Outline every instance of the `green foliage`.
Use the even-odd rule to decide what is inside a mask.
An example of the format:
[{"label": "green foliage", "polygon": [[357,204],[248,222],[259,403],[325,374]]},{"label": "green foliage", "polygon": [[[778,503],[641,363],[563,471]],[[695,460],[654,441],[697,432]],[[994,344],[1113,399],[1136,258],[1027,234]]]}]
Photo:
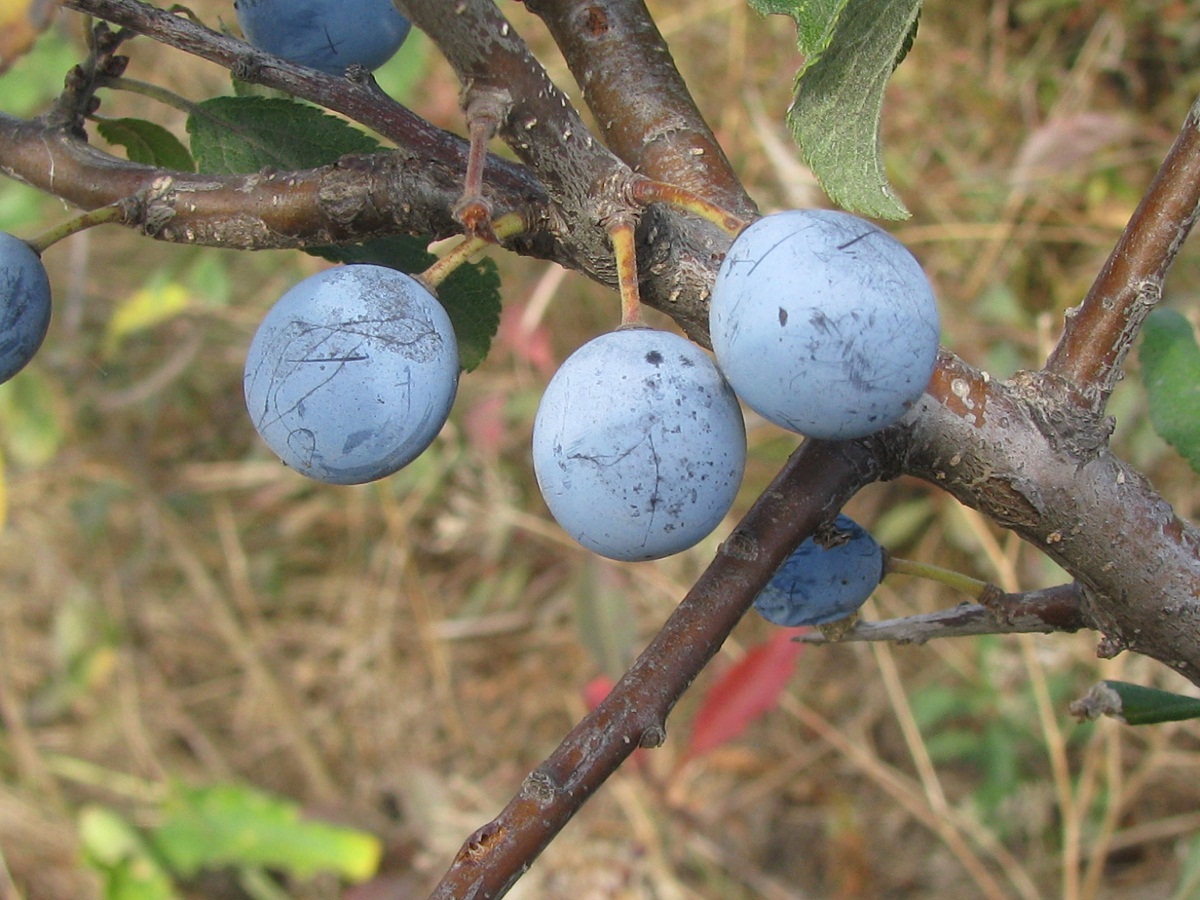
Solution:
[{"label": "green foliage", "polygon": [[1164,722],[1200,718],[1200,699],[1157,689],[1120,681],[1106,680],[1100,684],[1115,694],[1117,701],[1111,709],[1104,709],[1104,713],[1130,725],[1158,724]]},{"label": "green foliage", "polygon": [[382,852],[380,841],[368,833],[304,818],[299,807],[288,801],[242,785],[220,784],[196,788],[175,787],[156,812],[156,826],[143,832],[114,811],[100,806],[86,806],[79,816],[79,834],[86,862],[103,876],[105,900],[173,900],[181,896],[176,887],[177,880],[194,878],[202,869],[232,867],[242,871],[244,880],[261,880],[262,869],[272,869],[303,880],[328,871],[352,882],[362,882],[375,875]]},{"label": "green foliage", "polygon": [[1140,358],[1151,420],[1157,433],[1184,457],[1196,472],[1200,472],[1200,347],[1190,322],[1181,314],[1173,310],[1159,309],[1149,315],[1144,324]]},{"label": "green foliage", "polygon": [[[438,287],[436,294],[450,317],[459,346],[460,363],[465,371],[472,371],[485,359],[499,324],[501,302],[499,270],[493,260],[486,258],[478,262],[461,265]],[[372,240],[359,244],[310,248],[308,252],[332,261],[344,263],[367,263],[391,267],[409,273],[421,272],[437,259],[425,249],[425,241],[410,236],[398,235]]]},{"label": "green foliage", "polygon": [[246,786],[220,784],[205,787],[176,789],[164,808],[165,820],[152,831],[150,840],[157,853],[176,873],[189,878],[205,867],[232,865],[264,866],[284,870],[303,879],[323,872],[334,872],[352,881],[363,881],[375,872],[381,855],[381,844],[370,834],[304,818],[297,805]]},{"label": "green foliage", "polygon": [[177,171],[191,172],[195,170],[195,164],[190,153],[174,134],[156,123],[134,118],[118,118],[100,121],[97,126],[99,133],[110,143],[124,148],[129,159],[136,162]]},{"label": "green foliage", "polygon": [[806,59],[796,78],[795,98],[788,112],[788,124],[808,164],[831,199],[848,210],[882,218],[903,219],[910,214],[889,184],[883,162],[879,134],[883,100],[888,79],[913,42],[922,0],[749,0],[761,14],[788,14],[797,21],[798,45]]},{"label": "green foliage", "polygon": [[307,104],[280,98],[248,97],[218,97],[199,103],[187,123],[192,152],[201,172],[220,174],[250,174],[268,167],[283,169],[305,169],[329,164],[346,154],[373,152],[381,147],[372,137],[342,120]]},{"label": "green foliage", "polygon": [[[371,136],[311,106],[286,99],[255,97],[222,97],[203,102],[188,123],[193,153],[202,171],[227,174],[256,172],[265,167],[304,169],[330,164],[345,154],[372,152],[381,148]],[[437,295],[450,316],[459,345],[460,360],[465,371],[471,371],[484,361],[498,327],[501,303],[499,274],[494,262],[488,259],[458,267],[438,288]],[[308,248],[308,252],[339,263],[368,263],[386,266],[412,274],[425,269],[437,259],[425,249],[429,241],[400,234],[353,245]]]}]

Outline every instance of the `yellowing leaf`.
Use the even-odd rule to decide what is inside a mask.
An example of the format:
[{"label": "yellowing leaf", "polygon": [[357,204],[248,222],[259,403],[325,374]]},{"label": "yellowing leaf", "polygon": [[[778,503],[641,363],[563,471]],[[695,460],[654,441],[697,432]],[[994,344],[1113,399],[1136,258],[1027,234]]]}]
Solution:
[{"label": "yellowing leaf", "polygon": [[6,71],[16,59],[31,48],[39,33],[49,25],[58,7],[58,0],[0,0],[0,73]]},{"label": "yellowing leaf", "polygon": [[128,337],[138,332],[150,329],[177,316],[190,306],[191,298],[187,290],[175,281],[142,288],[118,305],[108,323],[103,344],[103,354],[105,358],[112,358],[120,348],[121,343]]}]

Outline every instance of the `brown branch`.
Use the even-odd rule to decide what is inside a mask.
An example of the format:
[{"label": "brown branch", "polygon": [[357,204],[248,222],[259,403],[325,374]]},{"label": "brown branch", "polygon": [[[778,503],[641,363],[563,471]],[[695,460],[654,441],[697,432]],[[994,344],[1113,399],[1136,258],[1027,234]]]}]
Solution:
[{"label": "brown branch", "polygon": [[[0,172],[59,197],[83,209],[95,209],[141,193],[146,199],[139,216],[128,222],[156,239],[242,249],[267,249],[336,243],[404,232],[441,237],[460,231],[450,211],[461,191],[461,170],[434,159],[415,164],[392,152],[345,158],[333,165],[299,172],[265,171],[248,175],[212,175],[167,171],[113,157],[62,130],[38,120],[25,121],[0,113]],[[518,211],[529,223],[545,221],[548,199],[525,190],[510,193],[495,189],[492,198],[501,212]],[[536,231],[522,239],[522,252],[548,257],[554,250],[549,233]]]},{"label": "brown branch", "polygon": [[883,446],[871,441],[841,444],[805,441],[721,547],[716,558],[609,696],[572,730],[551,756],[526,778],[520,790],[495,820],[481,828],[467,840],[431,897],[437,900],[469,897],[478,900],[502,896],[580,807],[637,747],[658,747],[665,739],[666,719],[677,700],[716,652],[778,566],[799,542],[833,517],[844,502],[860,488],[882,476]]},{"label": "brown branch", "polygon": [[967,603],[936,612],[880,621],[858,621],[849,629],[832,638],[819,630],[806,633],[796,640],[810,644],[824,644],[836,642],[886,641],[902,643],[922,644],[931,639],[999,634],[1073,632],[1088,627],[1082,608],[1083,593],[1077,582],[1042,590],[1015,594],[1002,593],[986,605]]},{"label": "brown branch", "polygon": [[1003,527],[1011,529],[1059,563],[1081,584],[1085,625],[1104,634],[1099,653],[1109,657],[1127,648],[1159,660],[1200,685],[1200,530],[1179,518],[1143,475],[1113,455],[1107,444],[1107,431],[1090,412],[1061,402],[1062,383],[1048,373],[1019,373],[1010,381],[998,382],[944,350],[927,394],[895,433],[905,443],[903,470],[937,485]]},{"label": "brown branch", "polygon": [[1200,98],[1193,105],[1176,140],[1081,306],[1069,312],[1062,335],[1044,370],[1064,380],[1080,403],[1099,415],[1120,376],[1124,360],[1146,316],[1160,300],[1165,274],[1200,213]]},{"label": "brown branch", "polygon": [[[136,0],[64,0],[64,6],[105,20],[230,69],[241,80],[281,90],[341,113],[396,143],[398,152],[414,160],[437,160],[465,171],[469,149],[466,140],[436,127],[383,93],[369,76],[355,80],[332,76],[259,51],[242,41],[204,27],[187,18]],[[497,156],[488,160],[488,179],[507,190],[542,193],[541,187],[527,171]]]},{"label": "brown branch", "polygon": [[576,79],[609,147],[637,173],[690,190],[744,218],[755,218],[757,211],[696,105],[673,60],[668,47],[642,0],[526,0],[526,6],[545,21]]}]

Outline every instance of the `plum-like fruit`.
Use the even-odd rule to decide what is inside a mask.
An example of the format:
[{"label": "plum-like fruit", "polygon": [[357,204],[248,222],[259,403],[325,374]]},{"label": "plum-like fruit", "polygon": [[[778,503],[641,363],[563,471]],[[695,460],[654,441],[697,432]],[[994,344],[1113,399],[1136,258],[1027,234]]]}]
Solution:
[{"label": "plum-like fruit", "polygon": [[645,327],[624,327],[587,342],[567,358],[551,380],[538,407],[533,434],[533,460],[539,487],[554,518],[581,545],[605,557],[628,561],[657,559],[688,549],[714,530],[730,507],[741,483],[746,453],[745,426],[735,395],[705,351],[678,335]]},{"label": "plum-like fruit", "polygon": [[235,5],[238,22],[248,42],[260,49],[289,60],[334,75],[342,75],[350,65],[357,65],[374,70],[390,59],[404,42],[410,30],[410,22],[397,11],[391,0],[240,0]]},{"label": "plum-like fruit", "polygon": [[714,284],[710,313],[710,329],[716,361],[739,396],[753,409],[779,426],[815,438],[850,439],[866,435],[894,423],[920,398],[932,375],[938,349],[939,321],[935,296],[918,262],[904,246],[877,226],[851,214],[827,210],[796,210],[769,215],[748,226],[732,244]]},{"label": "plum-like fruit", "polygon": [[456,393],[460,365],[456,340],[448,314],[430,291],[412,276],[377,265],[349,265],[320,272],[291,287],[271,308],[255,333],[247,355],[244,383],[245,400],[256,429],[269,446],[286,464],[312,479],[335,484],[359,484],[388,476],[413,460],[428,447],[446,421]]},{"label": "plum-like fruit", "polygon": [[0,382],[7,381],[28,364],[40,347],[48,330],[51,314],[51,290],[46,271],[37,253],[25,242],[8,233],[0,232]]},{"label": "plum-like fruit", "polygon": [[754,607],[765,619],[775,624],[788,627],[823,624],[846,618],[858,610],[882,580],[884,563],[883,549],[864,528],[845,515],[838,515],[833,525],[838,537],[827,546],[813,538],[806,539],[785,561],[755,600]]}]

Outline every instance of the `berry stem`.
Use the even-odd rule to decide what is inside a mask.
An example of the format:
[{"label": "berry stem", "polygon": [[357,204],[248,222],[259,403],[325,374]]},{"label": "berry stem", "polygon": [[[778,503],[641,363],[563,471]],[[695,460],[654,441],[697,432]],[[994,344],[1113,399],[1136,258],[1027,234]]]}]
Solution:
[{"label": "berry stem", "polygon": [[511,109],[512,100],[507,91],[481,88],[470,92],[464,108],[468,127],[469,147],[463,193],[453,211],[455,217],[464,227],[466,234],[473,236],[489,236],[492,230],[491,218],[492,206],[483,194],[483,176],[487,158],[487,145],[496,134],[505,117]]},{"label": "berry stem", "polygon": [[128,219],[129,213],[124,200],[83,213],[25,241],[39,256],[51,245],[77,232],[102,224],[123,222]]},{"label": "berry stem", "polygon": [[953,570],[947,569],[929,564],[900,558],[887,553],[885,565],[885,574],[902,574],[925,578],[944,584],[952,589],[966,594],[976,600],[980,600],[989,587],[988,583]]},{"label": "berry stem", "polygon": [[491,222],[488,235],[476,234],[468,234],[419,276],[422,281],[433,290],[456,269],[489,245],[524,232],[527,227],[523,216],[517,212],[510,212]]},{"label": "berry stem", "polygon": [[636,253],[636,245],[634,223],[627,218],[622,217],[613,221],[607,228],[612,245],[617,270],[618,288],[621,299],[621,326],[635,326],[643,323]]},{"label": "berry stem", "polygon": [[736,237],[749,223],[725,209],[684,188],[651,179],[639,178],[633,181],[631,188],[633,200],[644,207],[654,203],[662,203],[677,209],[691,213],[714,224],[732,237]]}]

